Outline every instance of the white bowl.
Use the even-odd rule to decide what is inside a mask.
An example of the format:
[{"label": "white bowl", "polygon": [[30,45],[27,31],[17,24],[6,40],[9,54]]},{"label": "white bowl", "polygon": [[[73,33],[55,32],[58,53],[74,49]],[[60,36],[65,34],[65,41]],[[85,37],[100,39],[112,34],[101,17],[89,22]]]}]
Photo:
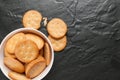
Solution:
[{"label": "white bowl", "polygon": [[54,53],[51,43],[47,37],[41,32],[37,30],[30,28],[19,28],[21,29],[17,29],[8,34],[2,41],[1,43],[0,50],[0,66],[1,70],[5,76],[9,79],[11,78],[8,76],[8,72],[11,70],[9,69],[5,66],[3,62],[4,56],[4,48],[7,41],[7,40],[15,34],[19,32],[26,32],[24,33],[28,32],[36,34],[43,38],[47,43],[48,41],[49,47],[50,45],[51,55],[51,59],[50,63],[42,73],[36,77],[31,80],[41,80],[42,79],[47,75],[51,68],[53,64],[54,58]]}]

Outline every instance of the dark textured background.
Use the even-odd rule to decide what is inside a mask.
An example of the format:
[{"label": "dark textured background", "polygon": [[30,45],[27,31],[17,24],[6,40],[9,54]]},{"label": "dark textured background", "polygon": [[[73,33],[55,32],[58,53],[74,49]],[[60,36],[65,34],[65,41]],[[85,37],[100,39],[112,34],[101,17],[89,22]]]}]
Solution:
[{"label": "dark textured background", "polygon": [[[67,23],[68,27],[68,32],[67,34],[68,38],[68,42],[67,47],[63,51],[56,54],[55,55],[55,59],[54,64],[51,71],[50,72],[43,80],[120,80],[120,50],[119,52],[120,46],[120,0],[0,0],[0,41],[10,32],[16,29],[23,27],[22,24],[22,17],[26,10],[34,9],[39,11],[44,15],[42,16],[48,17],[49,21],[52,18],[57,17],[61,18]],[[7,80],[7,78],[0,71],[0,80]],[[45,27],[42,26],[39,30],[46,34],[47,36],[47,32],[45,28]]]}]

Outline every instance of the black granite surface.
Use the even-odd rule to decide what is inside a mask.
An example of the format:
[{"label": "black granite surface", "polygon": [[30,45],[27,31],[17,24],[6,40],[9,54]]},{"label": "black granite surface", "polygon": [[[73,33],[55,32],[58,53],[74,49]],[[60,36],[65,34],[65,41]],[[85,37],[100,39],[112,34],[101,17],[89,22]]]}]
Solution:
[{"label": "black granite surface", "polygon": [[[57,17],[61,18],[67,23],[68,27],[68,31],[67,35],[68,39],[67,47],[61,52],[55,54],[55,59],[54,64],[50,72],[43,80],[120,80],[120,0],[0,0],[0,41],[2,41],[5,36],[10,32],[16,29],[21,28],[23,27],[22,22],[22,17],[26,10],[34,9],[40,11],[43,15],[44,17],[48,17],[49,20],[55,17]],[[8,80],[2,73],[0,70],[0,80]],[[39,30],[48,35],[46,29],[42,26]]]}]

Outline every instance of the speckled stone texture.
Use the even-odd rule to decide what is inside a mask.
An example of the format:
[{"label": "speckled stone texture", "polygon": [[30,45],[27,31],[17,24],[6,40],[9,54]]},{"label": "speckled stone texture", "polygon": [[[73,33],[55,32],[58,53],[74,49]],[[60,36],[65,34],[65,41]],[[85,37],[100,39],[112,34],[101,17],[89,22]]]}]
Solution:
[{"label": "speckled stone texture", "polygon": [[[67,47],[61,52],[55,52],[55,59],[54,64],[51,71],[50,72],[43,80],[120,80],[120,0],[0,0],[0,41],[10,32],[16,29],[23,27],[22,22],[22,17],[25,12],[26,11],[32,9],[38,10],[42,13],[44,17],[48,17],[48,20],[53,19],[51,18],[57,17],[61,18],[67,23],[68,27],[68,31],[67,35],[68,39]],[[7,78],[0,71],[0,80],[7,80]],[[44,26],[42,26],[39,30],[48,35],[48,34]]]}]

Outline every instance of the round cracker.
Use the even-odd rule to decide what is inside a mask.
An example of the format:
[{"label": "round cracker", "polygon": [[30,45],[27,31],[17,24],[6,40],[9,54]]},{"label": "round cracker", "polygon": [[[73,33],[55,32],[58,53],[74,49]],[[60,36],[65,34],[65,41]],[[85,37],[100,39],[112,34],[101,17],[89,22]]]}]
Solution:
[{"label": "round cracker", "polygon": [[52,44],[52,46],[54,50],[55,51],[59,51],[63,50],[66,46],[67,42],[67,40],[66,36],[63,37],[59,39],[51,38],[53,37],[49,36],[48,37]]},{"label": "round cracker", "polygon": [[14,72],[13,73],[12,71],[8,73],[8,76],[13,80],[32,80],[28,78],[25,76],[25,75]]},{"label": "round cracker", "polygon": [[39,52],[39,50],[37,46],[33,41],[29,40],[24,40],[26,41],[21,42],[16,45],[15,52],[16,57],[22,62],[27,63],[31,62],[33,60],[38,56]]},{"label": "round cracker", "polygon": [[47,28],[48,32],[53,38],[57,38],[57,39],[62,37],[66,34],[67,30],[67,25],[66,24],[62,19],[58,18],[55,18],[53,19],[48,23]]},{"label": "round cracker", "polygon": [[4,55],[5,57],[9,57],[16,58],[15,54],[11,54],[7,51],[6,46],[4,50]]},{"label": "round cracker", "polygon": [[48,44],[49,43],[45,43],[44,48],[44,55],[46,62],[47,66],[48,65],[50,64],[51,56],[50,48]]},{"label": "round cracker", "polygon": [[34,60],[28,64],[26,68],[25,73],[28,78],[33,78],[37,76],[46,68],[46,64],[45,60],[42,56],[38,56],[40,57],[38,58],[35,60]]},{"label": "round cracker", "polygon": [[15,48],[16,44],[24,40],[25,40],[25,36],[24,33],[20,32],[21,33],[18,33],[14,35],[7,41],[6,46],[7,51],[11,54],[14,54],[15,50]]},{"label": "round cracker", "polygon": [[34,41],[37,45],[40,51],[41,47],[42,49],[44,45],[44,40],[40,37],[34,34],[26,34],[25,37],[26,35],[26,39]]},{"label": "round cracker", "polygon": [[35,10],[30,10],[26,12],[23,17],[23,24],[25,28],[31,28],[38,29],[42,26],[40,24],[42,20],[42,14],[39,12]]},{"label": "round cracker", "polygon": [[10,69],[14,71],[19,73],[23,73],[25,71],[24,66],[22,63],[15,59],[10,57],[5,57],[4,60],[4,64]]}]

